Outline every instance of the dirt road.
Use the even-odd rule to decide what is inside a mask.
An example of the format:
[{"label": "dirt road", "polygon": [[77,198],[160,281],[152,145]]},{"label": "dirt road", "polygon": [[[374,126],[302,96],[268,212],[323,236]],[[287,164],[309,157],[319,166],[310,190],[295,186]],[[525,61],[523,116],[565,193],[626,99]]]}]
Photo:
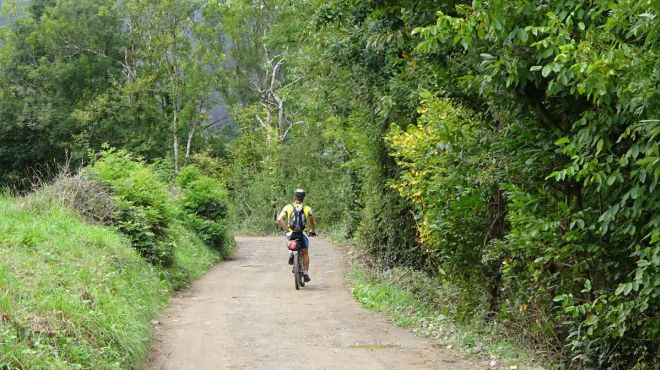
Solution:
[{"label": "dirt road", "polygon": [[299,291],[295,290],[290,266],[286,262],[286,250],[282,238],[238,237],[239,250],[236,257],[217,266],[174,299],[166,314],[156,326],[156,338],[147,369],[414,369],[472,369],[480,367],[461,358],[387,322],[385,318],[361,308],[352,298],[344,280],[345,263],[342,251],[322,239],[312,239],[310,276],[313,280]]}]

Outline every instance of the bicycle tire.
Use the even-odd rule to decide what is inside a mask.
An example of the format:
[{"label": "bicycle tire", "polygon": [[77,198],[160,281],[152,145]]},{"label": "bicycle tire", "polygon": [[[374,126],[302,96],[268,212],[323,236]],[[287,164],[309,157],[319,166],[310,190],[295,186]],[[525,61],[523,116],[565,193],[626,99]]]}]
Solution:
[{"label": "bicycle tire", "polygon": [[298,268],[299,274],[298,272],[299,282],[300,286],[303,287],[305,286],[304,269],[304,259],[301,252],[299,252],[300,256],[299,261],[299,270]]},{"label": "bicycle tire", "polygon": [[297,250],[294,254],[293,272],[295,285],[295,289],[298,290],[300,289],[300,279],[299,281],[300,271],[299,253]]}]

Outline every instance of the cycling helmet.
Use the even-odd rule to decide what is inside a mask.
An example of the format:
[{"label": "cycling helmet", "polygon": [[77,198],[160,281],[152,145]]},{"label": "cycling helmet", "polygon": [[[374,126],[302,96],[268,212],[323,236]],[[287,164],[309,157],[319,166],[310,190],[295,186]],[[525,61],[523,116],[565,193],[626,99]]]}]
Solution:
[{"label": "cycling helmet", "polygon": [[305,191],[302,189],[296,189],[294,193],[294,197],[302,199],[304,199],[305,195]]}]

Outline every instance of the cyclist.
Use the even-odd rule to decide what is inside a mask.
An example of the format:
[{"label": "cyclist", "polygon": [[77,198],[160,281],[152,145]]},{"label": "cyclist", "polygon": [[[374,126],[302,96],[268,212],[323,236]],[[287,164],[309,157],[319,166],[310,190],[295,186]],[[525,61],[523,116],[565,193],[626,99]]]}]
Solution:
[{"label": "cyclist", "polygon": [[[311,208],[303,203],[305,196],[305,191],[302,189],[296,189],[294,193],[294,198],[292,203],[284,206],[277,219],[277,223],[284,229],[288,229],[286,235],[288,240],[302,240],[304,245],[301,251],[303,258],[303,266],[304,278],[307,283],[311,280],[308,272],[310,260],[308,251],[309,245],[309,236],[316,236],[316,223]],[[289,251],[289,264],[293,265],[293,252]],[[311,231],[308,235],[305,228],[308,220],[311,227]]]}]

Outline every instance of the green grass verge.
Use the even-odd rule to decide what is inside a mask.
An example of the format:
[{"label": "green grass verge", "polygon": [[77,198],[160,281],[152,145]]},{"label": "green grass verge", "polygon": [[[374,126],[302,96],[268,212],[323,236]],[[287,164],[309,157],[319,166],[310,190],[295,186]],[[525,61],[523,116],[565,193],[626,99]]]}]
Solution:
[{"label": "green grass verge", "polygon": [[399,326],[410,329],[415,333],[432,338],[439,345],[452,348],[490,360],[495,360],[499,365],[506,364],[508,368],[520,368],[527,364],[538,363],[539,359],[537,355],[523,349],[520,344],[503,337],[500,329],[494,324],[484,324],[480,327],[456,324],[451,318],[426,304],[416,297],[402,284],[390,279],[393,274],[380,274],[376,272],[368,271],[361,267],[355,267],[348,273],[348,280],[352,288],[352,293],[354,297],[362,306],[391,318]]},{"label": "green grass verge", "polygon": [[[168,269],[160,271],[171,285],[173,289],[178,290],[187,286],[193,280],[199,277],[208,270],[208,268],[221,259],[218,252],[206,247],[203,242],[194,232],[187,229],[180,224],[174,224],[171,231],[174,236],[176,246],[174,250],[174,264]],[[233,254],[234,246],[227,247],[228,254]]]},{"label": "green grass verge", "polygon": [[181,226],[176,227],[175,263],[167,270],[150,265],[138,255],[123,236],[111,228],[85,223],[74,212],[49,203],[44,205],[38,199],[12,198],[0,195],[0,368],[59,369],[97,368],[112,369],[136,368],[140,366],[148,351],[151,334],[151,320],[157,316],[167,302],[173,288],[185,286],[190,280],[202,274],[219,257]]}]

